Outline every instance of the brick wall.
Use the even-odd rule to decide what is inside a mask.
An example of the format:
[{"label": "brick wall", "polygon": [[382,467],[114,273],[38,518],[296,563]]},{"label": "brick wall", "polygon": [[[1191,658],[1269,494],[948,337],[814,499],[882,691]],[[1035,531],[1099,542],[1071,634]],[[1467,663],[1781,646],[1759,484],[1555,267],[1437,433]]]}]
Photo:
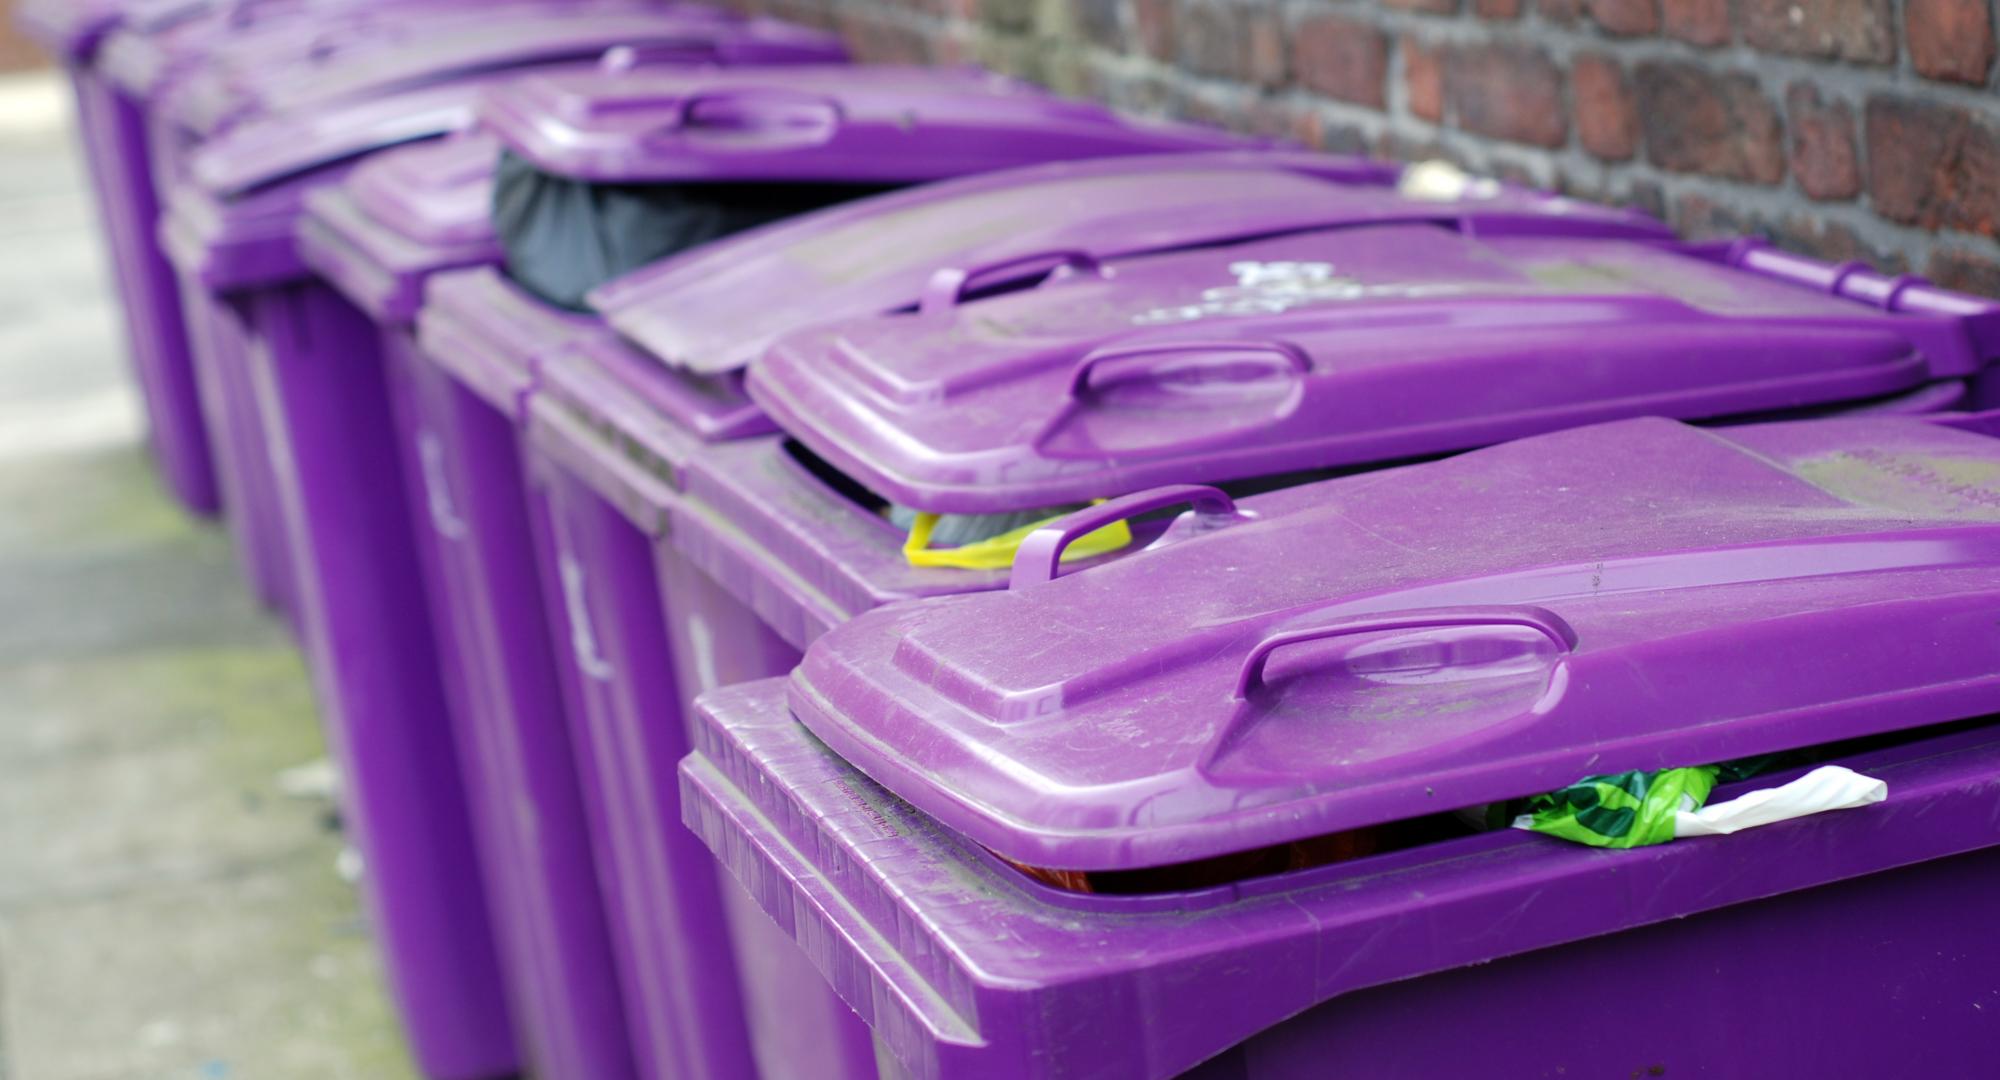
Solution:
[{"label": "brick wall", "polygon": [[1973,291],[2000,296],[2000,98],[1994,85],[1994,0],[1137,0],[736,0],[742,6],[842,30],[860,55],[873,61],[974,62],[1143,113],[1212,121],[1245,130],[1288,135],[1315,146],[1409,159],[1431,156],[1591,198],[1640,205],[1694,236],[1751,230],[1828,259],[1863,258]]},{"label": "brick wall", "polygon": [[46,65],[48,60],[14,25],[14,0],[0,0],[0,74],[36,69]]}]

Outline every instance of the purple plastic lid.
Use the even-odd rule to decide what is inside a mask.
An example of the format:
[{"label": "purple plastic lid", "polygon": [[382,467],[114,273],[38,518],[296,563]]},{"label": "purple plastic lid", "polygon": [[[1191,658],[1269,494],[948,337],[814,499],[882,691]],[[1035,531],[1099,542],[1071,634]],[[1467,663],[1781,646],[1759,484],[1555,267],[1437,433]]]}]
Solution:
[{"label": "purple plastic lid", "polygon": [[425,280],[437,271],[499,262],[501,252],[490,222],[492,176],[498,143],[484,134],[469,134],[394,149],[366,158],[339,187],[320,186],[305,195],[305,216],[298,226],[298,243],[307,264],[381,323],[408,323],[422,304]]},{"label": "purple plastic lid", "polygon": [[494,233],[490,214],[494,169],[499,143],[484,133],[475,133],[375,155],[356,169],[344,188],[356,206],[373,220],[417,244],[445,246],[492,240]]},{"label": "purple plastic lid", "polygon": [[741,20],[699,8],[684,10],[611,0],[580,6],[530,0],[502,10],[466,10],[414,24],[380,20],[328,31],[285,65],[237,61],[192,84],[179,102],[182,120],[197,130],[213,130],[247,114],[295,110],[362,95],[388,92],[481,71],[590,58],[622,46],[651,62],[702,64],[829,62],[844,59],[844,48],[835,36],[768,20]]},{"label": "purple plastic lid", "polygon": [[[1104,258],[1283,233],[1335,222],[1408,214],[1418,204],[1395,194],[1401,167],[1363,159],[1296,152],[1223,151],[1057,162],[958,179],[865,200],[781,223],[660,262],[598,289],[591,301],[620,332],[672,365],[710,374],[744,367],[786,331],[828,319],[888,311],[915,303],[933,276],[988,287],[1047,270],[1075,252]],[[1499,186],[1466,203],[1486,215],[1560,216],[1581,229],[1668,235],[1664,227],[1638,215]]]},{"label": "purple plastic lid", "polygon": [[825,324],[783,339],[751,369],[748,390],[782,428],[867,487],[896,503],[941,513],[1022,510],[1105,496],[1177,480],[1218,481],[1389,460],[1478,446],[1566,426],[1644,414],[1699,418],[1787,409],[1903,392],[1929,379],[1976,373],[1996,352],[2000,306],[1852,269],[1829,289],[1787,255],[1782,266],[1756,246],[1696,247],[1632,238],[1536,235],[1535,220],[1515,216],[1496,227],[1440,209],[1438,224],[1364,225],[1105,264],[1083,257],[1036,289],[961,303],[952,284],[927,291],[920,311]]},{"label": "purple plastic lid", "polygon": [[539,385],[541,365],[547,360],[596,336],[608,333],[597,318],[544,304],[524,292],[494,266],[448,271],[428,278],[424,302],[418,316],[418,342],[424,354],[507,416],[525,421],[531,393]]},{"label": "purple plastic lid", "polygon": [[1210,130],[1129,121],[1100,106],[1062,99],[1021,82],[978,71],[885,66],[801,66],[778,73],[743,69],[692,72],[648,69],[529,76],[488,97],[481,118],[509,147],[545,171],[603,182],[646,182],[728,180],[911,183],[1059,158],[1245,145],[1245,140]]},{"label": "purple plastic lid", "polygon": [[[1448,459],[1289,489],[1231,504],[1213,489],[1181,488],[1114,501],[1036,534],[1022,548],[1011,589],[881,608],[817,641],[792,679],[791,706],[813,733],[888,789],[1002,856],[1035,866],[1090,870],[1167,865],[1550,790],[1586,775],[1709,763],[2000,711],[2000,446],[1989,414],[1951,425],[1908,418],[1821,420],[1704,431],[1663,419],[1628,420],[1528,439]],[[1188,501],[1196,505],[1150,550],[1051,580],[1062,538],[1109,516]]]},{"label": "purple plastic lid", "polygon": [[162,93],[157,106],[168,113],[181,113],[175,92],[183,89],[184,75],[206,72],[212,77],[231,64],[245,63],[274,67],[288,65],[328,34],[357,34],[386,23],[384,8],[394,6],[394,21],[402,24],[452,17],[463,18],[467,10],[483,0],[424,0],[420,3],[397,4],[395,0],[238,0],[232,3],[212,3],[201,0],[162,0],[133,5],[103,46],[97,61],[99,72],[126,92],[146,99]]},{"label": "purple plastic lid", "polygon": [[210,291],[230,291],[278,284],[305,276],[311,271],[301,255],[295,236],[305,197],[316,186],[337,184],[353,166],[352,158],[325,166],[316,172],[264,187],[239,197],[225,197],[195,185],[181,184],[169,190],[157,229],[163,250],[178,270]]},{"label": "purple plastic lid", "polygon": [[192,183],[217,196],[234,197],[376,150],[468,128],[475,118],[477,101],[482,88],[507,77],[503,74],[471,79],[289,115],[264,117],[244,123],[203,144],[189,161]]},{"label": "purple plastic lid", "polygon": [[299,252],[295,233],[309,192],[337,186],[368,152],[468,128],[483,85],[506,77],[504,73],[283,117],[267,117],[246,123],[202,145],[190,161],[191,180],[170,191],[161,229],[173,258],[183,270],[198,271],[213,288],[238,288],[290,279],[309,271]]}]

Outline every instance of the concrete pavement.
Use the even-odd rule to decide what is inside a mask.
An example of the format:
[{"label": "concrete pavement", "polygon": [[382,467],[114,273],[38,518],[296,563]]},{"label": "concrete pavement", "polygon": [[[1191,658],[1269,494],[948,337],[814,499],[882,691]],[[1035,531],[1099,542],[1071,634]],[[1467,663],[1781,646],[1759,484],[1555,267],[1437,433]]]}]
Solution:
[{"label": "concrete pavement", "polygon": [[284,627],[257,608],[237,581],[223,530],[188,520],[161,492],[146,458],[89,198],[68,132],[67,92],[53,75],[0,78],[0,1080],[355,1078],[394,1080],[410,1073],[354,891],[334,870],[341,842],[328,804],[281,794],[277,774],[322,754],[306,673]]}]

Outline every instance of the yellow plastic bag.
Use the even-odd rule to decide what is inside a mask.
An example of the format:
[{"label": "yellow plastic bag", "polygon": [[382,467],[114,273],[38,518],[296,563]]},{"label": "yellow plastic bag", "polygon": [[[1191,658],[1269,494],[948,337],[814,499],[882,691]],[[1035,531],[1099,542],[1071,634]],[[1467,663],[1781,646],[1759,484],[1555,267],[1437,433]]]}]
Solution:
[{"label": "yellow plastic bag", "polygon": [[[940,514],[919,511],[915,516],[903,549],[907,561],[913,566],[989,570],[1010,568],[1021,543],[1033,532],[1058,519],[1058,515],[982,540],[952,548],[930,549],[929,542]],[[1063,551],[1062,562],[1068,562],[1122,549],[1133,541],[1128,523],[1119,520],[1078,538]]]}]

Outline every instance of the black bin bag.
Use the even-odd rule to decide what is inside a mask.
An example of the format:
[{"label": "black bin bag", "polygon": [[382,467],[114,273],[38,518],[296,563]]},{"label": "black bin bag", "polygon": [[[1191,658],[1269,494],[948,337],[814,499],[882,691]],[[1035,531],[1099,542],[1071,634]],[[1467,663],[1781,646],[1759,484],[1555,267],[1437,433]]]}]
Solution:
[{"label": "black bin bag", "polygon": [[585,295],[597,286],[670,255],[777,220],[889,190],[899,185],[759,181],[640,184],[601,183],[547,173],[510,151],[502,153],[496,172],[492,214],[508,274],[520,285],[547,302],[571,310],[585,310]]}]

